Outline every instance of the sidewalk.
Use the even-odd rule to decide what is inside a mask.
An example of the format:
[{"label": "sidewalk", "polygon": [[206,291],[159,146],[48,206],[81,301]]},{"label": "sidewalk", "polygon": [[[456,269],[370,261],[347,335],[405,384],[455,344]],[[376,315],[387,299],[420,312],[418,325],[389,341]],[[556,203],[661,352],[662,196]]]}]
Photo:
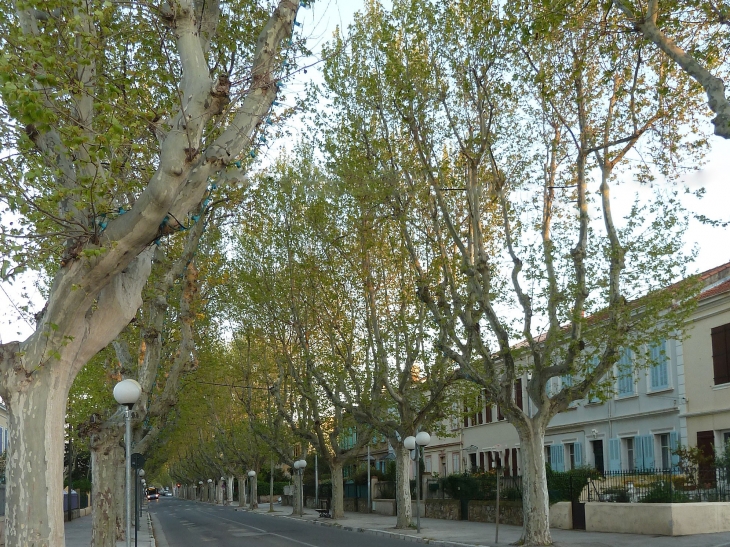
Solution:
[{"label": "sidewalk", "polygon": [[[66,547],[89,547],[91,543],[92,519],[89,515],[65,523],[65,543]],[[137,537],[137,543],[138,547],[155,547],[155,542],[152,533],[150,518],[146,508],[143,508],[142,515],[140,518],[140,528]],[[117,547],[125,547],[125,541],[117,541]],[[132,545],[134,545],[134,529],[132,529]]]},{"label": "sidewalk", "polygon": [[[444,547],[479,546],[495,546],[495,525],[488,523],[421,518],[421,535],[417,534],[416,529],[404,530],[395,530],[396,517],[347,512],[344,519],[335,520],[319,518],[317,513],[307,508],[302,519],[316,525],[337,526],[358,532],[391,537],[400,537],[405,540],[440,545]],[[554,546],[578,547],[730,547],[730,533],[710,534],[671,537],[628,534],[619,534],[551,529]],[[522,527],[499,524],[499,545],[510,545],[519,541]],[[255,512],[281,518],[301,518],[292,514],[292,508],[274,504],[275,512],[270,514],[268,503],[260,506]],[[240,511],[248,510],[240,507]]]}]

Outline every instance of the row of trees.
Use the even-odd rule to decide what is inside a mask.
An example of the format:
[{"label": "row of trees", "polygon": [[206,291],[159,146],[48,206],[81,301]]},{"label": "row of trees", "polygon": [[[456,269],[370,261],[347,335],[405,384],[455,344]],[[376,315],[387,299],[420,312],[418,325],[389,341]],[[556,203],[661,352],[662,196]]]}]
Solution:
[{"label": "row of trees", "polygon": [[[238,411],[225,414],[226,432],[242,427],[263,445],[225,469],[293,459],[292,446],[313,447],[331,467],[334,480],[357,447],[340,446],[341,435],[356,425],[363,442],[377,431],[397,449],[399,526],[408,525],[410,507],[401,439],[451,410],[452,382],[466,379],[496,401],[517,428],[525,455],[525,544],[549,544],[542,438],[550,418],[597,386],[608,385],[621,347],[629,347],[641,356],[655,340],[676,333],[690,308],[691,282],[658,291],[684,274],[680,196],[663,186],[652,203],[636,203],[628,220],[613,219],[610,191],[627,175],[647,183],[697,164],[707,147],[702,122],[707,104],[715,113],[715,133],[727,137],[728,117],[723,82],[726,10],[721,4],[651,1],[645,6],[625,2],[395,2],[391,13],[374,1],[324,52],[324,87],[313,91],[312,104],[330,104],[328,111],[312,113],[309,132],[315,136],[256,180],[245,204],[235,209],[238,228],[220,233],[219,255],[232,256],[229,267],[212,267],[202,307],[214,300],[218,333],[198,334],[197,344],[222,349],[207,362],[232,386]],[[137,375],[146,393],[136,409],[138,447],[145,450],[162,432],[166,456],[190,426],[176,402],[179,378],[195,366],[193,322],[197,317],[201,265],[194,260],[204,221],[216,199],[236,205],[241,194],[210,193],[237,185],[254,155],[254,135],[272,124],[272,106],[298,45],[289,38],[299,5],[286,0],[264,7],[255,2],[176,1],[130,7],[103,1],[2,4],[3,278],[36,270],[44,279],[47,303],[27,341],[0,345],[0,393],[10,410],[7,535],[10,544],[59,545],[64,542],[61,512],[62,432],[68,391],[82,367],[93,358],[97,368],[89,377],[107,380]],[[83,434],[97,447],[95,487],[117,484],[97,498],[98,545],[108,544],[114,491],[121,483],[109,473],[119,456],[117,417],[107,408],[89,420]],[[537,415],[527,416],[515,404],[512,386],[524,373]],[[549,397],[544,386],[555,376],[573,375],[575,381]]]}]

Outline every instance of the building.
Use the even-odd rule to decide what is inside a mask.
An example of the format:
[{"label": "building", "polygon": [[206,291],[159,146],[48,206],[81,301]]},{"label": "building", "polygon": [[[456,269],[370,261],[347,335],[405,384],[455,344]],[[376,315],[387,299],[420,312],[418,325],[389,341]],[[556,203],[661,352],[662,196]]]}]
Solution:
[{"label": "building", "polygon": [[682,350],[685,368],[688,372],[685,384],[686,402],[679,417],[689,446],[700,446],[708,456],[713,450],[720,451],[730,440],[730,264],[726,264],[708,272],[708,283],[701,296],[691,324],[682,343]]},{"label": "building", "polygon": [[[681,339],[668,339],[649,349],[656,363],[647,369],[633,370],[633,354],[625,350],[617,364],[614,395],[606,400],[588,399],[577,401],[568,409],[553,418],[546,432],[544,457],[554,470],[563,471],[582,466],[590,466],[602,471],[630,471],[643,468],[669,469],[677,465],[679,459],[671,453],[678,445],[703,446],[708,452],[730,440],[730,262],[701,274],[705,284],[685,334]],[[424,453],[426,470],[442,475],[477,469],[490,469],[494,464],[503,467],[507,475],[521,475],[520,442],[515,428],[504,419],[497,405],[491,405],[482,399],[475,409],[467,409],[458,423],[451,419],[452,437],[435,438]],[[515,382],[515,399],[520,406],[527,405],[526,412],[532,414],[531,402],[524,389],[527,377]],[[547,390],[558,392],[571,377],[553,379]],[[619,373],[623,367],[632,372],[625,374]]]}]

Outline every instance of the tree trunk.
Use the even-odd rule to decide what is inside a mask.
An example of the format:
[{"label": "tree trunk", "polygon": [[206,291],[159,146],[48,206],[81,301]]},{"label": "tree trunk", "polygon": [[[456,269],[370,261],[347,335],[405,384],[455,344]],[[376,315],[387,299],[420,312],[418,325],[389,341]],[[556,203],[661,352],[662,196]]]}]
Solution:
[{"label": "tree trunk", "polygon": [[247,503],[247,484],[245,476],[238,476],[239,494],[239,507],[246,507]]},{"label": "tree trunk", "polygon": [[118,476],[117,470],[124,465],[124,452],[120,444],[122,432],[117,428],[104,428],[99,433],[92,435],[90,442],[92,479],[92,528],[91,547],[115,547],[117,539],[117,500],[123,497],[123,483],[117,482]]},{"label": "tree trunk", "polygon": [[253,506],[254,508],[258,508],[258,503],[257,482],[257,476],[256,476],[251,479],[252,483],[252,490],[251,501],[253,502]]},{"label": "tree trunk", "polygon": [[[117,541],[122,541],[125,539],[126,529],[125,509],[126,507],[125,502],[124,487],[126,478],[124,465],[118,465],[115,471],[116,475],[116,484],[119,485],[115,499],[116,509],[115,513],[116,527],[116,535]],[[122,458],[124,458],[124,450],[121,446]]]},{"label": "tree trunk", "polygon": [[227,504],[232,506],[234,490],[235,485],[234,484],[235,478],[232,474],[228,477],[227,492]]},{"label": "tree trunk", "polygon": [[332,496],[330,511],[333,519],[344,518],[344,499],[343,476],[343,467],[341,462],[330,464],[331,474]]},{"label": "tree trunk", "polygon": [[300,478],[298,472],[293,479],[292,484],[292,501],[293,513],[291,514],[298,516],[300,512],[300,496],[301,498],[300,489]]},{"label": "tree trunk", "polygon": [[399,529],[409,528],[411,526],[412,512],[409,471],[410,469],[410,452],[401,443],[397,443],[396,448],[396,494],[397,518],[396,528]]},{"label": "tree trunk", "polygon": [[523,479],[523,532],[520,544],[534,546],[552,545],[549,522],[549,503],[544,452],[544,427],[533,424],[529,431],[521,431],[522,428],[518,428],[522,457]]},{"label": "tree trunk", "polygon": [[40,369],[24,380],[18,376],[26,376],[22,368],[17,372],[10,372],[12,378],[8,387],[9,398],[5,399],[8,411],[10,437],[6,467],[7,484],[6,489],[6,545],[15,546],[39,547],[62,546],[64,541],[63,491],[64,421],[70,378],[51,374],[49,368]]}]

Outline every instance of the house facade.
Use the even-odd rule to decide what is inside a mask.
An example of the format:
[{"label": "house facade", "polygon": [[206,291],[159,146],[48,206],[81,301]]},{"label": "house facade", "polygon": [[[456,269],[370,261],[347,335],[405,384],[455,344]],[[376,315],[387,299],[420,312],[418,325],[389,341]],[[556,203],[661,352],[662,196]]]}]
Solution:
[{"label": "house facade", "polygon": [[[583,466],[591,466],[603,472],[631,471],[644,468],[670,469],[677,465],[679,459],[671,453],[679,444],[719,447],[730,439],[730,263],[701,274],[705,285],[684,336],[679,339],[668,339],[649,349],[655,365],[634,370],[635,355],[625,350],[616,365],[614,395],[606,400],[589,398],[578,401],[551,420],[545,436],[545,458],[555,471],[564,471]],[[521,475],[520,442],[515,428],[504,419],[498,406],[481,400],[474,409],[468,409],[452,430],[453,437],[435,438],[424,454],[426,471],[430,467],[441,475],[470,470],[502,467],[506,475]],[[526,376],[514,385],[516,402],[531,416],[534,411],[524,387],[527,380]],[[570,378],[554,378],[548,390],[557,393]]]},{"label": "house facade", "polygon": [[682,345],[685,366],[688,372],[686,382],[686,403],[679,416],[689,446],[699,446],[707,455],[721,451],[730,440],[730,278],[728,274],[729,264],[710,272],[710,276]]}]

